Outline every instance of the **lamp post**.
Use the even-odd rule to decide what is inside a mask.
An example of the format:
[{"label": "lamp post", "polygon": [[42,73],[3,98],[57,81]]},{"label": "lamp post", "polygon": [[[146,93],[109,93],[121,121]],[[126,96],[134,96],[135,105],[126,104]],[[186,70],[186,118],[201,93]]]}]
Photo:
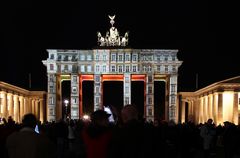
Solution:
[{"label": "lamp post", "polygon": [[66,111],[65,114],[67,120],[68,111],[67,107],[68,107],[69,100],[65,99],[64,102],[66,109]]}]

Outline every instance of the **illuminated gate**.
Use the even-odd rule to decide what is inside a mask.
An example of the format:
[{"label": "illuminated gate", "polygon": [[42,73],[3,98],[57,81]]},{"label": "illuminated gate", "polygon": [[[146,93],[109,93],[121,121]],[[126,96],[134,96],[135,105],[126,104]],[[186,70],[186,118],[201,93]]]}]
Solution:
[{"label": "illuminated gate", "polygon": [[71,119],[79,119],[83,115],[82,108],[82,82],[87,80],[94,81],[94,110],[103,108],[103,98],[102,93],[103,89],[102,81],[123,81],[123,86],[124,90],[123,101],[124,105],[131,104],[131,81],[144,81],[144,117],[148,120],[154,120],[154,81],[166,81],[166,86],[165,117],[166,120],[172,120],[176,121],[177,81],[178,69],[182,62],[177,59],[177,54],[178,50],[145,49],[137,49],[127,48],[128,40],[128,33],[125,33],[125,36],[119,36],[117,29],[113,25],[115,16],[109,16],[112,27],[111,27],[104,38],[99,31],[98,34],[98,40],[99,48],[91,50],[47,50],[49,54],[48,59],[43,61],[43,64],[47,66],[48,78],[48,108],[47,115],[48,121],[57,120],[61,118],[62,108],[61,82],[64,80],[71,80],[71,98],[70,102],[71,108]]}]

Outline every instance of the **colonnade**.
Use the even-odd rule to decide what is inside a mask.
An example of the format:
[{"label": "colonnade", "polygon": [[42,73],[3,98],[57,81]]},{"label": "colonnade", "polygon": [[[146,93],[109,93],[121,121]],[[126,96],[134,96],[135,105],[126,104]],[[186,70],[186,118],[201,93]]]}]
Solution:
[{"label": "colonnade", "polygon": [[[46,120],[45,117],[45,107],[44,99],[38,96],[26,95],[24,92],[23,94],[14,92],[15,91],[8,91],[7,89],[5,90],[0,90],[0,117],[3,118],[7,119],[10,117],[12,117],[14,121],[19,123],[22,122],[22,118],[25,114],[29,113],[33,113],[36,117],[36,118],[42,122]],[[31,91],[28,92],[31,93]]]},{"label": "colonnade", "polygon": [[180,115],[181,123],[191,120],[198,124],[198,123],[202,123],[206,122],[211,117],[216,125],[221,124],[226,121],[232,122],[236,124],[240,123],[239,122],[239,114],[238,110],[239,98],[239,92],[231,91],[223,91],[221,92],[216,92],[203,94],[195,97],[191,96],[184,97],[181,99],[181,103],[179,108],[180,110]]}]

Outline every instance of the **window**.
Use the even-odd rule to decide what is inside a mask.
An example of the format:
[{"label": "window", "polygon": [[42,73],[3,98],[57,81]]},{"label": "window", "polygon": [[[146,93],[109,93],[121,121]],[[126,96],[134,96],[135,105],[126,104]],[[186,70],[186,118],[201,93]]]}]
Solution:
[{"label": "window", "polygon": [[175,98],[173,94],[171,97],[171,104],[175,104]]},{"label": "window", "polygon": [[107,57],[105,53],[103,56],[103,61],[106,61],[106,57]]},{"label": "window", "polygon": [[81,65],[81,72],[85,72],[85,65]]},{"label": "window", "polygon": [[96,97],[96,103],[99,103],[99,97]]},{"label": "window", "polygon": [[152,70],[151,66],[149,64],[148,68],[148,72],[151,72]]},{"label": "window", "polygon": [[117,66],[113,65],[111,67],[111,72],[115,72],[116,71],[116,67]]},{"label": "window", "polygon": [[137,67],[135,66],[133,66],[133,70],[131,71],[136,72],[137,71]]},{"label": "window", "polygon": [[73,61],[77,61],[76,55],[73,55],[71,60]]},{"label": "window", "polygon": [[164,59],[166,62],[168,59],[168,57],[166,55]]},{"label": "window", "polygon": [[50,59],[54,59],[54,54],[51,54],[50,57]]},{"label": "window", "polygon": [[148,99],[148,104],[152,104],[152,98],[150,96]]},{"label": "window", "polygon": [[173,92],[174,94],[176,86],[175,84],[171,84],[171,92]]},{"label": "window", "polygon": [[172,69],[173,72],[176,72],[176,66],[173,66]]},{"label": "window", "polygon": [[132,57],[132,61],[137,61],[137,55],[135,53]]},{"label": "window", "polygon": [[161,60],[160,55],[157,55],[157,61],[160,61]]},{"label": "window", "polygon": [[143,71],[146,72],[147,70],[146,71],[146,66],[143,66]]},{"label": "window", "polygon": [[152,94],[152,87],[150,85],[148,88],[148,93],[151,94]]},{"label": "window", "polygon": [[160,65],[157,65],[157,71],[160,72],[161,68],[160,70]]},{"label": "window", "polygon": [[106,72],[106,65],[103,65],[102,69],[103,67],[103,70],[101,71]]},{"label": "window", "polygon": [[54,65],[52,64],[50,64],[50,70],[54,70]]},{"label": "window", "polygon": [[78,69],[77,65],[73,65],[72,68],[72,72],[77,73]]},{"label": "window", "polygon": [[54,77],[55,76],[51,75],[49,77],[50,82],[53,82],[54,81]]},{"label": "window", "polygon": [[61,55],[58,55],[58,61],[61,61],[62,57]]},{"label": "window", "polygon": [[74,83],[77,83],[77,77],[75,76],[73,76],[73,79],[72,79]]},{"label": "window", "polygon": [[124,66],[120,65],[118,67],[118,72],[123,72],[123,67]]},{"label": "window", "polygon": [[128,72],[130,71],[130,66],[128,65],[125,66],[125,71]]},{"label": "window", "polygon": [[125,61],[130,61],[130,56],[131,55],[127,54],[125,56]]},{"label": "window", "polygon": [[92,60],[92,56],[91,55],[87,55],[87,59],[88,61]]},{"label": "window", "polygon": [[88,65],[87,68],[87,72],[91,72],[92,70],[90,69],[92,69],[91,65]]},{"label": "window", "polygon": [[49,91],[50,93],[54,93],[54,88],[53,90],[54,86],[49,86]]},{"label": "window", "polygon": [[49,115],[54,115],[54,110],[51,108],[49,108]]},{"label": "window", "polygon": [[123,56],[124,55],[120,54],[118,56],[118,61],[123,61]]},{"label": "window", "polygon": [[67,55],[65,56],[64,57],[64,61],[68,61],[68,55]]},{"label": "window", "polygon": [[116,54],[112,54],[111,56],[111,60],[114,61],[116,61]]},{"label": "window", "polygon": [[152,82],[152,76],[148,76],[148,82]]},{"label": "window", "polygon": [[152,116],[152,109],[148,109],[148,116]]},{"label": "window", "polygon": [[80,59],[81,61],[85,60],[85,55],[83,53],[81,56],[80,54]]},{"label": "window", "polygon": [[97,93],[101,92],[99,90],[99,86],[94,87],[96,88],[95,91]]},{"label": "window", "polygon": [[99,72],[99,65],[96,65],[96,72]]},{"label": "window", "polygon": [[125,100],[125,105],[129,104],[129,97],[126,97]]},{"label": "window", "polygon": [[125,88],[125,93],[127,93],[128,95],[129,91],[129,87],[127,85]]},{"label": "window", "polygon": [[50,105],[54,104],[54,102],[53,97],[49,97],[49,104],[52,104]]},{"label": "window", "polygon": [[64,71],[68,71],[68,65],[64,65]]},{"label": "window", "polygon": [[168,72],[168,66],[166,64],[165,68],[165,72]]},{"label": "window", "polygon": [[97,53],[96,55],[96,61],[100,60],[99,59],[99,55]]}]

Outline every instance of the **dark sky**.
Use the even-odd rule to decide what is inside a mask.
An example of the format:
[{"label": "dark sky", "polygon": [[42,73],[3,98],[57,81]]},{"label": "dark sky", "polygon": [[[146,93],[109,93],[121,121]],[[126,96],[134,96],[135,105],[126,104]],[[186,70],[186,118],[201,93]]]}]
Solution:
[{"label": "dark sky", "polygon": [[221,53],[223,45],[218,41],[223,42],[221,36],[226,34],[226,28],[222,27],[222,22],[228,18],[221,13],[220,9],[216,9],[214,5],[210,4],[206,1],[181,0],[137,1],[123,0],[118,2],[112,1],[89,0],[76,2],[65,1],[39,2],[24,1],[18,2],[8,2],[1,6],[1,35],[0,81],[7,82],[24,88],[28,88],[28,74],[31,73],[32,79],[32,89],[39,90],[47,90],[46,69],[42,63],[47,57],[46,49],[91,49],[95,47],[97,43],[96,32],[100,31],[104,34],[110,27],[108,15],[116,14],[115,25],[121,34],[129,30],[130,47],[135,48],[179,49],[178,59],[184,61],[179,70],[179,90],[184,91],[191,90],[195,90],[195,77],[198,73],[199,84],[199,88],[206,86],[217,81],[225,79],[239,75],[240,64],[239,64],[236,51],[229,50],[224,53]]}]

